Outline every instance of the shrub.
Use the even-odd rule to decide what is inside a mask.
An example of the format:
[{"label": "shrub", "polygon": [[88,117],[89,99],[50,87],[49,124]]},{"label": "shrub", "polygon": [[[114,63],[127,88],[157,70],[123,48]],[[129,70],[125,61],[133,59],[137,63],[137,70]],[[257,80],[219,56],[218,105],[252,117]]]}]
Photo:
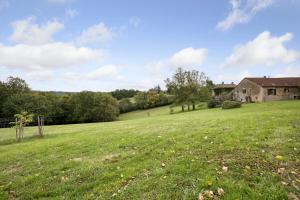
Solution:
[{"label": "shrub", "polygon": [[221,107],[222,103],[221,101],[217,100],[211,100],[207,102],[207,107],[210,108],[214,108]]},{"label": "shrub", "polygon": [[239,108],[241,107],[241,102],[233,101],[224,101],[222,105],[222,109],[226,109]]},{"label": "shrub", "polygon": [[174,109],[172,108],[170,108],[170,114],[173,114],[174,113]]}]

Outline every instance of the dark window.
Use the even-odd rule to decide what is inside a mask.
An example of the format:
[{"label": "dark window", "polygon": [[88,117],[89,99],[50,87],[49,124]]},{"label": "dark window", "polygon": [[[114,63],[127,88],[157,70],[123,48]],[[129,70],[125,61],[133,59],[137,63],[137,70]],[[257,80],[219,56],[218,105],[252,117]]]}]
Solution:
[{"label": "dark window", "polygon": [[268,95],[276,95],[276,89],[268,89]]},{"label": "dark window", "polygon": [[246,94],[246,88],[243,88],[242,91],[243,94]]},{"label": "dark window", "polygon": [[289,88],[284,88],[284,93],[288,93],[289,92]]}]

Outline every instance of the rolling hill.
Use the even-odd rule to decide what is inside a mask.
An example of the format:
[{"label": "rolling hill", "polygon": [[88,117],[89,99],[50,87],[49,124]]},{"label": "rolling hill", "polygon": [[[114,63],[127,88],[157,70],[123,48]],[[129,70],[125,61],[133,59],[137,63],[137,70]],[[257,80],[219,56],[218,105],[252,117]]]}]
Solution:
[{"label": "rolling hill", "polygon": [[[112,122],[54,126],[45,127],[45,138],[30,137],[36,131],[35,127],[26,128],[25,133],[26,138],[20,143],[14,142],[14,129],[0,129],[0,199],[158,199],[198,199],[199,194],[207,190],[214,192],[214,196],[219,199],[285,199],[299,197],[300,167],[300,101],[282,101],[256,104],[244,104],[242,108],[229,110],[215,109],[206,109],[189,112],[169,114],[169,107],[164,107],[143,111],[137,111],[121,115],[119,121]],[[218,194],[218,188],[224,189],[224,194]]]}]

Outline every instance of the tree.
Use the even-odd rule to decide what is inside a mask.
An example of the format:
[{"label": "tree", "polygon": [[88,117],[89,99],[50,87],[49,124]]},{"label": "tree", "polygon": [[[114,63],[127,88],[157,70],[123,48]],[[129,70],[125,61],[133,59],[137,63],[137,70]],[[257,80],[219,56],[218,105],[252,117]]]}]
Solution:
[{"label": "tree", "polygon": [[120,113],[124,113],[132,111],[136,109],[135,105],[132,103],[130,98],[124,98],[119,101],[119,105]]},{"label": "tree", "polygon": [[185,72],[187,85],[188,92],[189,94],[187,100],[189,106],[191,104],[193,108],[194,111],[195,109],[195,105],[201,101],[203,101],[204,100],[203,95],[205,94],[204,91],[205,86],[206,88],[207,79],[208,79],[203,72],[200,72],[196,70],[191,70],[193,71],[187,71]]},{"label": "tree", "polygon": [[88,122],[111,121],[115,120],[118,117],[119,113],[118,103],[116,99],[114,98],[109,94],[101,93],[97,93],[86,91],[82,92],[80,92],[76,94],[71,96],[71,102],[73,113],[71,114],[73,118],[72,117],[72,121],[81,123]]},{"label": "tree", "polygon": [[174,104],[177,105],[181,105],[182,107],[182,111],[184,111],[184,106],[187,102],[188,95],[189,95],[186,84],[186,75],[185,70],[184,72],[182,68],[178,68],[174,75],[173,75],[171,79],[169,78],[165,80],[167,91],[175,96]]},{"label": "tree", "polygon": [[182,107],[182,111],[184,111],[184,106],[188,104],[188,108],[190,111],[190,105],[192,105],[193,110],[195,110],[195,106],[198,102],[202,101],[207,98],[208,92],[207,94],[206,84],[208,79],[203,72],[200,72],[196,70],[189,71],[185,71],[181,68],[178,68],[174,75],[173,75],[171,79],[168,78],[165,82],[166,82],[166,86],[168,91],[175,96],[175,105],[181,105]]},{"label": "tree", "polygon": [[147,96],[147,103],[148,107],[151,107],[152,108],[156,106],[158,102],[159,98],[159,95],[157,91],[155,90],[149,90]]},{"label": "tree", "polygon": [[144,109],[148,108],[147,96],[147,92],[139,92],[138,94],[134,96],[134,99],[136,104],[139,109]]},{"label": "tree", "polygon": [[29,88],[27,83],[25,82],[26,81],[20,78],[16,77],[9,76],[11,77],[8,77],[6,82],[5,84],[9,91],[12,93],[17,94],[15,93],[29,92],[30,90],[30,88]]},{"label": "tree", "polygon": [[131,90],[123,89],[118,89],[116,90],[111,92],[111,95],[118,100],[120,100],[124,98],[130,98],[135,96],[139,91],[137,90],[129,89]]},{"label": "tree", "polygon": [[16,120],[15,122],[11,122],[11,124],[13,124],[16,130],[16,140],[19,141],[22,139],[23,139],[24,133],[24,127],[33,121],[33,115],[28,113],[29,112],[21,112],[20,114],[16,114],[13,116],[17,119]]}]

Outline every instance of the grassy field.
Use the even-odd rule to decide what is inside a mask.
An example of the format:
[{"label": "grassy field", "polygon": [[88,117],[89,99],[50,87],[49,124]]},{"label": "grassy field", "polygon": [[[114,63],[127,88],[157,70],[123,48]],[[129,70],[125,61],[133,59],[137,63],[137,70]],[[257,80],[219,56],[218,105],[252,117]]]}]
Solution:
[{"label": "grassy field", "polygon": [[106,123],[83,124],[45,127],[46,136],[42,138],[29,137],[36,131],[34,127],[26,128],[27,137],[20,143],[14,142],[14,129],[0,129],[0,199],[157,199],[192,199],[197,200],[200,193],[206,190],[210,190],[216,193],[217,188],[222,188],[226,194],[222,196],[214,196],[219,199],[295,199],[300,196],[300,101],[283,101],[257,104],[248,104],[239,109],[226,110],[218,109],[207,109],[190,112],[170,114],[168,106],[151,110],[134,112],[122,115],[119,121]]}]

